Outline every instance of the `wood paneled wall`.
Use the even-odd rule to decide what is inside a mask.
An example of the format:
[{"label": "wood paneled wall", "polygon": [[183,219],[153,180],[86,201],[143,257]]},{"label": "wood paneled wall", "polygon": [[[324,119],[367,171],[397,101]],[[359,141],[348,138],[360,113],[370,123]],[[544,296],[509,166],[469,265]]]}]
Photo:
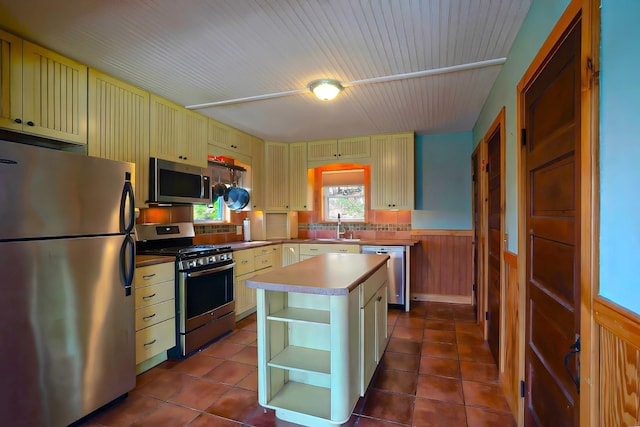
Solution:
[{"label": "wood paneled wall", "polygon": [[640,424],[640,316],[621,307],[602,297],[596,297],[594,301],[594,318],[600,327],[599,340],[600,374],[599,401],[600,425],[604,427],[615,426],[635,426]]},{"label": "wood paneled wall", "polygon": [[412,230],[412,239],[420,241],[411,252],[411,263],[413,267],[411,274],[411,299],[419,301],[435,301],[472,304],[472,241],[473,235],[471,230]]},{"label": "wood paneled wall", "polygon": [[518,262],[517,255],[507,251],[504,254],[505,280],[504,299],[504,336],[502,340],[504,352],[501,367],[500,374],[502,386],[506,398],[515,419],[518,419],[518,405],[520,401],[520,387],[521,371],[523,364],[520,347],[521,338],[520,291],[518,280]]}]

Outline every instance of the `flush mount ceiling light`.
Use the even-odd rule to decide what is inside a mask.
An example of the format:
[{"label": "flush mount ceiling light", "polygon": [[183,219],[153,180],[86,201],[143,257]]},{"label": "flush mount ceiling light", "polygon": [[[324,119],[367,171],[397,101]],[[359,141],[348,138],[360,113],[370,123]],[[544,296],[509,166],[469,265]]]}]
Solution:
[{"label": "flush mount ceiling light", "polygon": [[321,100],[326,101],[334,99],[344,88],[340,82],[336,80],[330,79],[318,79],[320,80],[315,80],[309,83],[308,88]]}]

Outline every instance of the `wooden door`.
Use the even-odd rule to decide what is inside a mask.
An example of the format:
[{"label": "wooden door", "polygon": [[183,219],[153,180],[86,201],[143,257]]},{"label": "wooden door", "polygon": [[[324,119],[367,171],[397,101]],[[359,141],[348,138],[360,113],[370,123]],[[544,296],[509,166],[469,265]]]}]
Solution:
[{"label": "wooden door", "polygon": [[472,215],[473,227],[473,253],[472,257],[473,261],[472,271],[473,293],[473,304],[477,322],[483,323],[483,320],[479,318],[478,297],[480,286],[479,280],[480,276],[480,264],[479,260],[480,236],[481,231],[480,224],[480,208],[481,210],[479,182],[480,172],[479,156],[480,144],[474,151],[472,155],[472,199],[473,211]]},{"label": "wooden door", "polygon": [[488,264],[487,303],[488,343],[496,364],[500,365],[500,318],[501,296],[501,244],[502,240],[501,219],[501,125],[496,126],[487,141],[488,206],[487,207],[488,233]]},{"label": "wooden door", "polygon": [[0,30],[0,127],[21,131],[23,114],[22,107],[22,40],[11,34]]},{"label": "wooden door", "polygon": [[580,142],[581,134],[580,111],[580,53],[581,27],[579,20],[572,24],[523,92],[524,108],[524,154],[526,233],[526,338],[525,361],[525,425],[538,425],[579,426],[579,390],[576,384],[579,355],[571,354],[564,360],[579,335],[580,301]]}]

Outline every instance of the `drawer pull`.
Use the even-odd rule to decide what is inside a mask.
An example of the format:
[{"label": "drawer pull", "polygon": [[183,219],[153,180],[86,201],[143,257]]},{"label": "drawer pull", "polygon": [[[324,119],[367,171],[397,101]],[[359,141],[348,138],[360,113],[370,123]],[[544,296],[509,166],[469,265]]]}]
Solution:
[{"label": "drawer pull", "polygon": [[379,303],[382,299],[382,296],[378,296],[377,300]]},{"label": "drawer pull", "polygon": [[155,274],[157,273],[153,273],[148,275],[143,275],[143,279],[146,280],[148,280],[157,275]]},{"label": "drawer pull", "polygon": [[156,293],[154,293],[152,294],[147,296],[143,296],[142,299],[145,301],[147,301],[151,299],[156,296]]},{"label": "drawer pull", "polygon": [[147,343],[143,343],[144,347],[147,347],[153,345],[155,342],[156,344],[157,339],[153,339],[153,340]]},{"label": "drawer pull", "polygon": [[344,253],[348,252],[346,249],[341,249],[338,251]]},{"label": "drawer pull", "polygon": [[316,248],[311,248],[308,250],[313,251],[318,251],[318,249]]},{"label": "drawer pull", "polygon": [[244,260],[240,262],[242,263],[240,264],[246,264],[250,261],[246,260]]},{"label": "drawer pull", "polygon": [[156,316],[156,313],[154,313],[148,316],[143,317],[143,319],[145,322],[150,320],[151,319]]},{"label": "drawer pull", "polygon": [[264,264],[268,263],[270,261],[266,260],[262,260],[261,263]]}]

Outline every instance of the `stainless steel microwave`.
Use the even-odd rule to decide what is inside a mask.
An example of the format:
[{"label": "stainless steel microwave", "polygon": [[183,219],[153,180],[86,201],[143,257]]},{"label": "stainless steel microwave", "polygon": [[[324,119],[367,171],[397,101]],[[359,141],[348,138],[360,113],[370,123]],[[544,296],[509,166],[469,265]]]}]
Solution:
[{"label": "stainless steel microwave", "polygon": [[151,157],[150,161],[149,184],[149,203],[211,204],[211,179],[208,169],[198,167]]}]

